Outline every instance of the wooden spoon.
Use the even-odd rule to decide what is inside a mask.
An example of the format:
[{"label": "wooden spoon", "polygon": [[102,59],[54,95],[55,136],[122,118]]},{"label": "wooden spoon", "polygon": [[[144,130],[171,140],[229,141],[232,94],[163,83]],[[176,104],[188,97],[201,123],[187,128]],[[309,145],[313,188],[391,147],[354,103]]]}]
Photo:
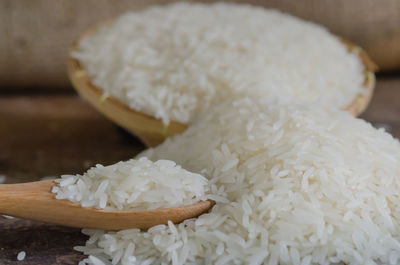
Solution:
[{"label": "wooden spoon", "polygon": [[[81,96],[108,118],[138,137],[149,147],[158,145],[166,138],[175,134],[183,132],[187,128],[186,124],[173,121],[168,125],[164,125],[162,121],[144,113],[132,109],[124,103],[114,97],[105,95],[101,88],[96,86],[83,68],[79,61],[70,55],[68,61],[68,70],[70,79],[74,87]],[[365,92],[356,96],[350,104],[343,108],[354,116],[358,116],[365,110],[369,103],[372,96],[375,83],[375,77],[374,73],[378,68],[361,48],[346,40],[342,39],[342,41],[349,51],[357,53],[365,67],[365,75],[364,84]],[[108,21],[99,25],[84,32],[71,46],[70,53],[77,50],[79,41],[89,35],[97,31],[100,26],[109,24],[113,21]]]},{"label": "wooden spoon", "polygon": [[85,207],[81,207],[80,204],[72,202],[68,200],[59,200],[55,198],[55,194],[50,191],[55,184],[53,180],[42,181],[16,184],[0,184],[0,214],[2,214],[29,219],[73,227],[109,230],[118,230],[134,228],[146,229],[159,224],[167,224],[168,220],[174,223],[178,223],[188,219],[196,217],[210,209],[215,203],[213,200],[201,201],[195,204],[187,206],[172,208],[149,210],[127,211],[108,211]]}]

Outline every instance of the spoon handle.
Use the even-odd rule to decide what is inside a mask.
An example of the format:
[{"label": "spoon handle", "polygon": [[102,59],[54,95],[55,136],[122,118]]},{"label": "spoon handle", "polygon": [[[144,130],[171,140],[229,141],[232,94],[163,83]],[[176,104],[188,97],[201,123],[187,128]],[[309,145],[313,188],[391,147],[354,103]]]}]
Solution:
[{"label": "spoon handle", "polygon": [[62,225],[66,226],[83,228],[104,229],[114,230],[121,228],[121,222],[128,222],[130,217],[131,224],[129,228],[145,226],[146,225],[140,222],[141,218],[139,217],[139,225],[134,224],[136,218],[131,215],[125,215],[121,212],[104,211],[92,208],[86,208],[82,207],[77,203],[72,202],[68,200],[57,200],[51,190],[55,184],[53,180],[42,181],[16,184],[4,184],[0,185],[0,214],[8,215],[27,219]]},{"label": "spoon handle", "polygon": [[0,184],[0,214],[10,215],[12,216],[35,220],[43,220],[43,215],[50,215],[51,202],[55,195],[51,193],[51,189],[54,184],[54,180],[44,180],[46,181],[41,181],[25,183],[11,184]]},{"label": "spoon handle", "polygon": [[108,229],[113,230],[121,227],[120,221],[126,221],[123,216],[120,218],[122,212],[104,211],[92,208],[86,208],[82,207],[77,203],[72,202],[68,200],[59,200],[55,198],[55,194],[50,191],[55,184],[53,180],[42,181],[16,184],[4,184],[0,185],[0,214],[8,215],[27,219],[62,225],[66,226],[83,228],[104,229]]}]

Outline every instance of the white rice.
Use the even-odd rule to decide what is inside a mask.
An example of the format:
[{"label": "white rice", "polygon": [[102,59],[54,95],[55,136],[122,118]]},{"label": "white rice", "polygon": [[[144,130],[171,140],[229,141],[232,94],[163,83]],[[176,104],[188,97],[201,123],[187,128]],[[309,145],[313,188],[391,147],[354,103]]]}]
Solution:
[{"label": "white rice", "polygon": [[0,184],[1,184],[5,183],[6,179],[6,176],[4,175],[0,175]]},{"label": "white rice", "polygon": [[84,175],[63,175],[60,179],[56,180],[59,184],[54,187],[52,191],[57,194],[56,199],[67,199],[75,202],[79,202],[83,207],[92,207],[109,210],[129,210],[148,209],[167,208],[188,205],[192,204],[201,200],[206,200],[206,194],[210,188],[207,179],[201,175],[189,172],[183,169],[174,162],[166,160],[160,160],[153,162],[144,157],[137,160],[131,159],[131,160],[104,167],[105,166],[99,165],[90,169]]},{"label": "white rice", "polygon": [[[163,159],[174,160],[188,170],[203,174],[215,185],[211,192],[225,191],[226,202],[218,202],[211,212],[177,225],[171,223],[154,227],[145,232],[135,229],[112,232],[89,230],[83,232],[91,237],[84,246],[75,249],[102,260],[105,264],[234,264],[252,265],[259,264],[293,264],[297,265],[316,264],[336,264],[341,262],[353,265],[400,264],[400,142],[382,130],[377,130],[365,121],[351,117],[348,113],[335,110],[325,110],[315,106],[290,105],[286,106],[254,100],[244,99],[229,103],[224,103],[205,114],[181,135],[169,139],[161,145],[142,154],[154,160]],[[86,263],[97,264],[87,258]]]},{"label": "white rice", "polygon": [[26,256],[26,252],[24,251],[20,251],[22,252],[19,252],[17,256],[17,260],[20,261],[24,260]]},{"label": "white rice", "polygon": [[187,123],[200,111],[208,108],[213,104],[231,97],[240,97],[249,95],[285,102],[315,103],[339,109],[349,104],[362,89],[364,67],[356,54],[350,53],[341,41],[321,26],[276,11],[248,5],[229,3],[203,4],[196,3],[176,3],[161,7],[154,7],[138,12],[131,12],[121,16],[110,25],[101,27],[98,32],[81,40],[77,51],[72,55],[81,62],[96,85],[103,89],[105,94],[113,96],[127,104],[132,108],[162,119],[166,124],[171,120]]},{"label": "white rice", "polygon": [[0,215],[6,219],[13,219],[16,217],[5,215]]}]

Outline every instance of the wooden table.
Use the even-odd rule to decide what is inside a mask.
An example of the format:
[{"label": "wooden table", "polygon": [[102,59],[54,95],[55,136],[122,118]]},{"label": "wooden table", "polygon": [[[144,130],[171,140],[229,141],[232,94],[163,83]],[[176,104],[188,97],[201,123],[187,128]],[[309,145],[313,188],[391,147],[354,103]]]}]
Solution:
[{"label": "wooden table", "polygon": [[[54,94],[56,93],[26,95],[22,94],[2,94],[0,89],[0,175],[6,176],[5,183],[12,183],[38,180],[44,177],[58,176],[64,173],[76,174],[81,173],[97,163],[108,164],[131,158],[144,149],[143,145],[135,138],[117,127],[97,113],[89,106],[72,93]],[[0,265],[17,264],[77,264],[84,256],[72,250],[72,246],[84,244],[86,237],[77,229],[67,228],[18,219],[7,219],[0,217]],[[396,137],[400,139],[400,76],[387,76],[379,78],[375,95],[369,108],[361,117],[379,126],[383,126]],[[24,261],[18,262],[16,258],[19,251],[25,251],[27,255]]]}]

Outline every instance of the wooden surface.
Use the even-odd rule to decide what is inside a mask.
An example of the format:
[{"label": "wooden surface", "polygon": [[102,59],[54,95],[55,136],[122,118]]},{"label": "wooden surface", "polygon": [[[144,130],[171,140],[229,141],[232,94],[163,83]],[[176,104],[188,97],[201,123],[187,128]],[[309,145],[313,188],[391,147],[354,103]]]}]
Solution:
[{"label": "wooden surface", "polygon": [[[0,83],[5,89],[46,87],[50,89],[70,88],[66,72],[66,60],[69,46],[76,37],[87,28],[97,23],[118,15],[129,10],[141,9],[151,5],[168,3],[174,0],[89,0],[81,1],[61,0],[57,1],[49,0],[32,0],[28,1],[0,0]],[[234,2],[244,2],[271,8],[276,8],[308,20],[322,24],[339,36],[346,38],[366,49],[376,63],[384,70],[400,69],[400,0],[306,0],[299,1],[289,0],[234,0]],[[204,2],[215,2],[215,0],[200,0]]]},{"label": "wooden surface", "polygon": [[7,183],[37,180],[43,177],[56,176],[62,173],[81,173],[97,163],[108,164],[121,160],[129,159],[144,148],[138,140],[120,129],[104,118],[75,95],[27,96],[12,95],[0,97],[0,173],[8,176]]},{"label": "wooden surface", "polygon": [[[112,124],[73,94],[34,95],[29,96],[16,94],[8,95],[0,95],[0,175],[6,176],[6,183],[13,183],[38,180],[43,177],[56,176],[65,173],[81,173],[96,163],[109,164],[130,158],[145,148],[138,140]],[[72,250],[72,246],[85,244],[85,237],[78,230],[17,219],[7,219],[0,217],[0,264],[31,264],[36,265],[59,264],[77,264],[84,256]],[[378,78],[376,91],[370,106],[362,117],[377,125],[386,127],[395,137],[400,138],[400,77]],[[17,262],[16,258],[19,251],[26,251],[27,255],[25,261]]]}]

